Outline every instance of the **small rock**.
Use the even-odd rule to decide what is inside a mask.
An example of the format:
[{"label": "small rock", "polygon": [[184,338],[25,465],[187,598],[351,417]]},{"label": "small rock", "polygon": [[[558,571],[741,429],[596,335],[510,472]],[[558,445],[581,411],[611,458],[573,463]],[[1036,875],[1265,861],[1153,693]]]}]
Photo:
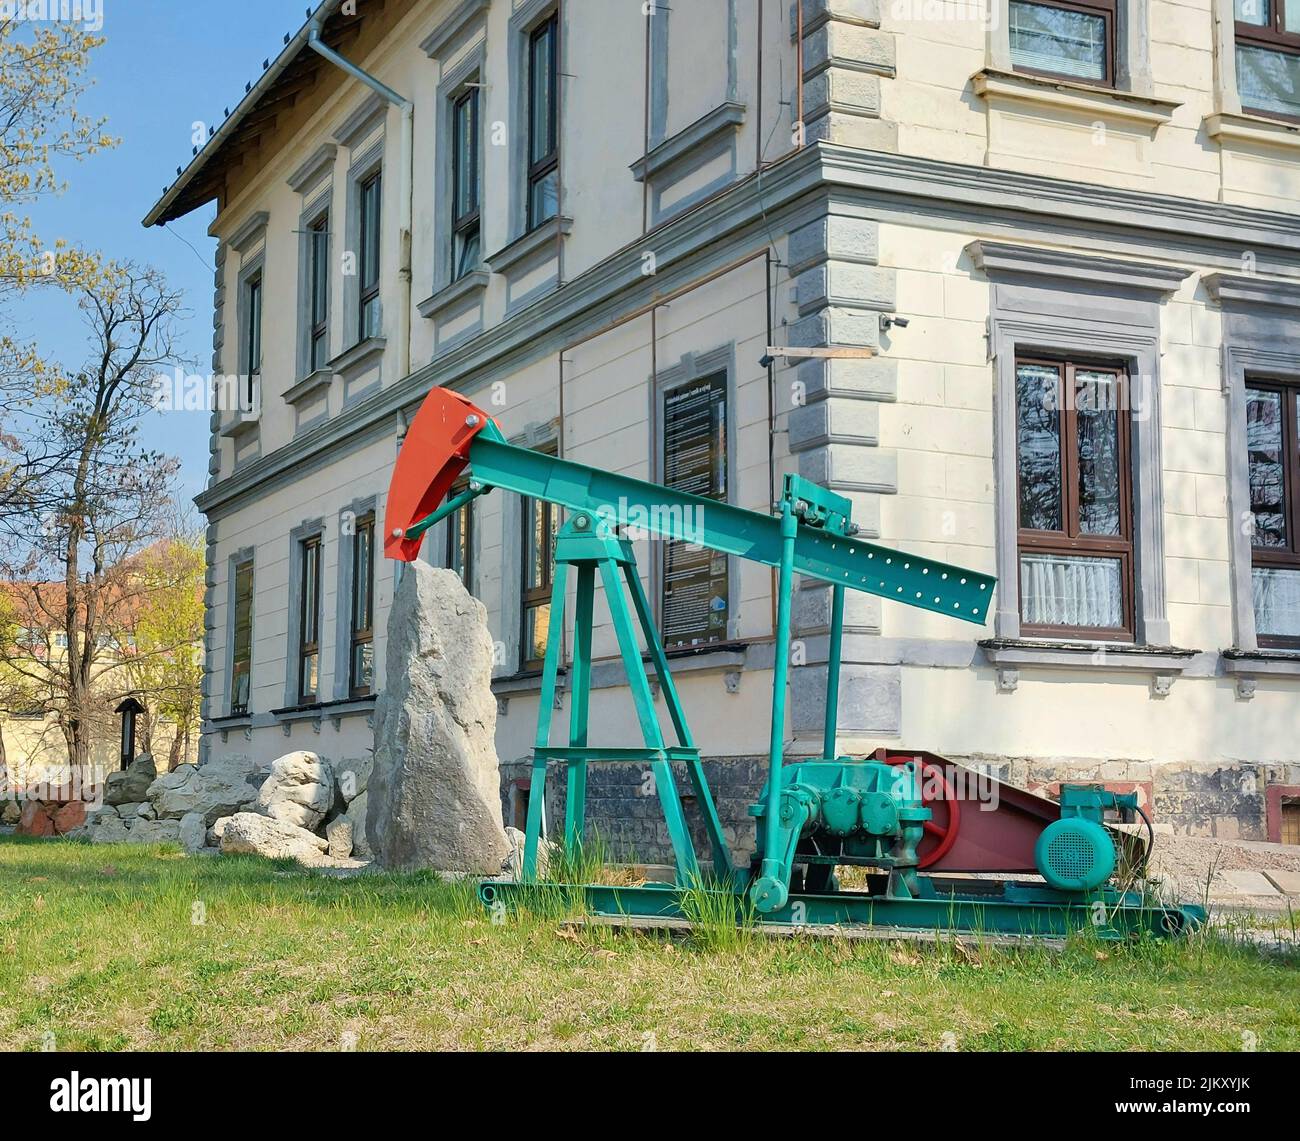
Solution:
[{"label": "small rock", "polygon": [[330,822],[326,829],[326,835],[328,843],[328,854],[332,857],[342,859],[350,857],[353,851],[353,830],[351,822],[344,815]]},{"label": "small rock", "polygon": [[0,824],[7,826],[15,826],[20,822],[22,814],[22,806],[15,800],[6,800],[0,810]]},{"label": "small rock", "polygon": [[327,842],[313,833],[289,823],[277,820],[257,813],[246,812],[236,814],[225,821],[225,828],[220,842],[222,854],[253,854],[271,858],[293,858],[309,863],[319,858],[327,849]]},{"label": "small rock", "polygon": [[95,818],[104,818],[112,816],[118,816],[119,812],[118,808],[104,803],[92,804],[87,806],[87,812],[88,822],[93,823]]},{"label": "small rock", "polygon": [[156,813],[151,803],[145,802],[138,806],[136,810],[135,815],[145,820],[151,820],[156,819]]},{"label": "small rock", "polygon": [[334,802],[336,792],[334,775],[329,764],[313,752],[299,751],[281,757],[272,763],[270,773],[257,795],[255,810],[268,817],[311,831],[319,827]]},{"label": "small rock", "polygon": [[360,794],[349,806],[345,816],[352,828],[353,855],[358,858],[368,860],[372,858],[372,852],[368,842],[367,829],[368,791]]},{"label": "small rock", "polygon": [[194,853],[206,846],[207,835],[206,820],[202,813],[195,812],[186,815],[180,822],[179,838],[182,845],[188,852]]}]

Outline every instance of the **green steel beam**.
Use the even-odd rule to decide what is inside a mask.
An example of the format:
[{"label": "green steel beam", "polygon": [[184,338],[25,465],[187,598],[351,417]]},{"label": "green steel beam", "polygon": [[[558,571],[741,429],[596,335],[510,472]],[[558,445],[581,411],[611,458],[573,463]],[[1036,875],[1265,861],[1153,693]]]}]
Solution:
[{"label": "green steel beam", "polygon": [[[783,550],[782,519],[529,450],[480,435],[470,448],[472,478],[486,488],[497,487],[580,511],[587,511],[664,538],[699,543],[717,551],[780,568]],[[986,619],[996,582],[994,577],[835,534],[799,523],[795,536],[793,566],[795,573],[982,625]]]}]

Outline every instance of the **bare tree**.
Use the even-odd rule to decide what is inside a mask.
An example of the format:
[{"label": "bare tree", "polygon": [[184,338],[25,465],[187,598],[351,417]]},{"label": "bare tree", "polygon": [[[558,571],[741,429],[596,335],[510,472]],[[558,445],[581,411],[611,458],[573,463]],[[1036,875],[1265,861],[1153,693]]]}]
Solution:
[{"label": "bare tree", "polygon": [[112,711],[105,708],[130,682],[112,683],[129,648],[120,643],[153,580],[139,572],[139,555],[152,545],[169,537],[177,462],[140,445],[141,420],[153,410],[158,376],[181,361],[174,338],[181,299],[155,270],[127,265],[114,267],[109,280],[86,288],[79,303],[89,329],[90,354],[83,368],[67,375],[67,383],[32,404],[28,431],[10,444],[20,457],[57,453],[66,459],[25,489],[22,513],[0,513],[0,568],[23,639],[6,654],[9,672],[40,695],[44,710],[53,714],[66,742],[69,763],[84,766]]}]

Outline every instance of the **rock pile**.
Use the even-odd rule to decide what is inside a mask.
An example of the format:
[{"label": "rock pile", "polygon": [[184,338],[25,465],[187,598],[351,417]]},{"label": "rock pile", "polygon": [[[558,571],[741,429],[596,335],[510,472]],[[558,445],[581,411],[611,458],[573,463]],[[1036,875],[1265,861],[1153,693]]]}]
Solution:
[{"label": "rock pile", "polygon": [[152,759],[141,757],[126,770],[107,779],[103,806],[90,806],[84,827],[72,832],[96,843],[180,843],[188,852],[254,853],[277,859],[286,856],[319,863],[326,852],[335,859],[368,858],[364,828],[366,790],[371,768],[370,758],[341,760],[336,766],[314,753],[299,750],[280,757],[264,770],[246,755],[219,756],[201,765],[183,765],[170,774],[143,780],[153,767]]}]

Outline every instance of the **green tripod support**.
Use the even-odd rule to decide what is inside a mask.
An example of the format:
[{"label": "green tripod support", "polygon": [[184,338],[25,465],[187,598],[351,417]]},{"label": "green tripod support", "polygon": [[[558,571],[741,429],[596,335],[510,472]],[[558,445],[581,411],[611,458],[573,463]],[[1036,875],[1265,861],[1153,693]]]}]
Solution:
[{"label": "green tripod support", "polygon": [[[681,703],[636,565],[630,541],[616,536],[605,520],[581,511],[562,527],[555,544],[555,574],[540,695],[537,736],[531,778],[523,872],[524,882],[535,882],[543,824],[546,783],[551,761],[567,769],[565,845],[573,850],[584,843],[587,766],[590,761],[623,762],[649,766],[675,857],[678,884],[686,885],[699,880],[700,870],[672,765],[684,765],[704,821],[716,877],[730,877],[732,866],[722,827]],[[599,574],[643,738],[643,747],[602,747],[589,744],[589,725],[595,584]],[[570,707],[568,744],[550,745],[563,643],[569,570],[576,573],[573,664],[569,679]],[[639,627],[677,739],[675,746],[666,743],[637,637]]]}]

